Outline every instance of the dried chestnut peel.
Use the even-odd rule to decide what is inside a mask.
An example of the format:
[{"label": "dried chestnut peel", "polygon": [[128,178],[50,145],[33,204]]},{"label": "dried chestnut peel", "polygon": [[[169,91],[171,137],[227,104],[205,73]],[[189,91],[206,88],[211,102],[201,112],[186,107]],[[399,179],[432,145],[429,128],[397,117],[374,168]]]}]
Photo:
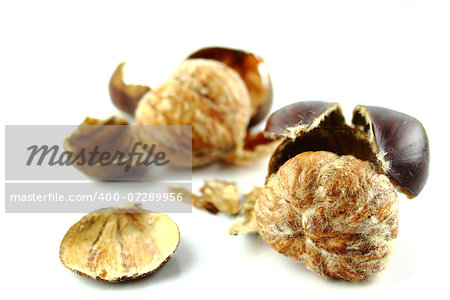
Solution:
[{"label": "dried chestnut peel", "polygon": [[88,214],[70,228],[62,240],[60,247],[60,259],[64,266],[78,274],[86,277],[109,282],[116,282],[137,279],[150,274],[158,269],[167,262],[175,251],[180,241],[178,226],[166,215],[147,211],[138,207],[113,207],[101,209]]},{"label": "dried chestnut peel", "polygon": [[256,222],[255,211],[254,209],[256,201],[262,189],[263,188],[255,186],[252,191],[244,196],[246,200],[243,207],[242,217],[235,222],[230,226],[228,230],[229,234],[234,235],[246,234],[255,233],[260,233]]},{"label": "dried chestnut peel", "polygon": [[226,155],[222,160],[228,163],[240,164],[242,165],[250,163],[264,157],[270,156],[280,144],[281,140],[276,138],[275,139],[266,137],[262,131],[256,134],[253,134],[249,131],[246,136],[243,144],[243,148],[238,148]]},{"label": "dried chestnut peel", "polygon": [[419,194],[425,183],[428,175],[429,153],[427,136],[420,122],[409,116],[384,108],[364,106],[359,106],[354,110],[353,126],[346,125],[339,105],[322,102],[299,102],[286,107],[272,114],[267,123],[266,130],[269,135],[284,136],[284,140],[273,154],[269,164],[269,173],[264,187],[259,195],[255,205],[255,216],[259,230],[269,245],[282,254],[303,262],[312,270],[324,276],[352,280],[364,279],[384,269],[392,251],[392,242],[396,238],[398,229],[398,201],[395,187],[411,198]]},{"label": "dried chestnut peel", "polygon": [[[221,52],[215,48],[216,53],[242,53],[242,59],[238,60],[234,59],[210,58],[200,52],[183,61],[173,75],[157,88],[151,90],[128,88],[123,81],[123,64],[119,65],[110,82],[110,90],[116,90],[111,95],[114,103],[124,103],[123,98],[117,98],[118,90],[123,90],[122,95],[129,95],[130,107],[134,107],[139,93],[132,93],[127,90],[140,90],[141,97],[134,112],[135,121],[136,125],[192,125],[192,132],[171,132],[162,138],[162,134],[148,131],[140,132],[139,139],[149,144],[155,143],[169,151],[173,150],[180,153],[186,152],[184,141],[190,137],[192,141],[192,164],[188,166],[199,167],[221,159],[231,163],[248,163],[272,152],[278,142],[267,139],[261,140],[260,148],[255,146],[252,151],[244,144],[251,136],[247,131],[250,124],[263,119],[270,108],[272,97],[270,79],[261,66],[263,62],[254,55],[237,50],[222,48]],[[186,166],[186,157],[180,157],[180,159],[173,158],[172,163],[181,167]]]},{"label": "dried chestnut peel", "polygon": [[219,211],[231,215],[237,215],[240,211],[239,200],[239,196],[236,185],[233,183],[220,180],[207,180],[204,185],[200,190],[202,194],[200,196],[192,194],[185,188],[171,188],[168,192],[183,193],[183,199],[187,199],[194,206],[198,208],[204,209],[213,214],[217,214]]}]

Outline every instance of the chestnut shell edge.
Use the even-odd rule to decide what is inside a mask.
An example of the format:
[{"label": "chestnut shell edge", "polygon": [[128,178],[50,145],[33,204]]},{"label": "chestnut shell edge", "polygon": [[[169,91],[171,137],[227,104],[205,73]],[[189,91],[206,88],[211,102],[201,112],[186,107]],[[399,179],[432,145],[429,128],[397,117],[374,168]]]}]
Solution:
[{"label": "chestnut shell edge", "polygon": [[347,127],[342,111],[341,107],[338,103],[334,103],[322,101],[303,101],[288,105],[276,111],[270,115],[266,123],[265,131],[265,135],[272,138],[278,138],[282,137],[292,139],[296,139],[299,135],[307,132],[319,126],[336,127]]},{"label": "chestnut shell edge", "polygon": [[416,118],[397,111],[381,107],[359,105],[354,108],[352,123],[366,133],[366,137],[383,169],[383,173],[391,179],[400,190],[410,198],[416,197],[421,191],[425,185],[429,174],[429,163],[430,159],[429,142],[426,132],[422,124]]}]

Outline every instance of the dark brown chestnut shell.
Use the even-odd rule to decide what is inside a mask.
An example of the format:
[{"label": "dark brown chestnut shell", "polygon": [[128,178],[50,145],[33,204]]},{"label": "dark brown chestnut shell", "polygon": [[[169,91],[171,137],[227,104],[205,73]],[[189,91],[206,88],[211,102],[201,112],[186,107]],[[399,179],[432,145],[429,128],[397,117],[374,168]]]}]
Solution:
[{"label": "dark brown chestnut shell", "polygon": [[422,124],[416,119],[408,115],[392,110],[380,107],[359,105],[354,109],[352,122],[355,126],[360,128],[365,131],[368,140],[371,145],[377,148],[372,151],[381,156],[379,159],[385,162],[384,169],[384,173],[411,197],[417,196],[423,188],[427,180],[429,173],[429,167],[430,155],[428,138],[425,130]]},{"label": "dark brown chestnut shell", "polygon": [[425,129],[418,120],[410,116],[390,109],[379,107],[358,105],[353,112],[352,125],[346,125],[340,104],[318,101],[305,101],[289,105],[273,113],[267,121],[265,132],[267,136],[281,138],[285,138],[270,158],[268,176],[276,172],[286,161],[302,152],[325,150],[341,155],[352,155],[362,160],[370,162],[377,171],[384,174],[404,193],[410,198],[414,198],[421,192],[428,178],[430,156],[428,139]]},{"label": "dark brown chestnut shell", "polygon": [[252,103],[254,107],[254,113],[249,123],[249,128],[261,122],[266,117],[270,110],[273,99],[273,92],[271,80],[267,69],[264,60],[260,57],[252,53],[243,50],[220,47],[206,47],[198,50],[188,56],[187,59],[196,58],[210,59],[219,61],[234,69],[242,78],[249,92]]}]

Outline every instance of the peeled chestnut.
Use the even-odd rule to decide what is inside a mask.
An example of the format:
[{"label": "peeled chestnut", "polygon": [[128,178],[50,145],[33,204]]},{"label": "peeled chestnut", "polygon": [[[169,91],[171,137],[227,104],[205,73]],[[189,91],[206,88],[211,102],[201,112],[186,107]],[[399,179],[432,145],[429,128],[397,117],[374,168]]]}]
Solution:
[{"label": "peeled chestnut", "polygon": [[[173,150],[179,153],[187,153],[189,149],[182,141],[188,137],[192,142],[192,162],[184,157],[172,159],[173,165],[184,167],[188,166],[199,167],[218,160],[236,163],[247,162],[272,152],[276,145],[269,140],[251,135],[247,132],[249,127],[261,121],[268,113],[272,100],[272,89],[269,76],[261,58],[245,51],[223,48],[204,48],[190,55],[165,82],[155,89],[137,85],[128,85],[123,82],[123,64],[119,65],[110,81],[110,94],[113,102],[121,109],[134,115],[136,125],[192,125],[192,132],[173,132],[163,137],[160,132],[142,131],[138,132],[139,139],[147,143],[157,143],[161,148],[169,153]],[[264,146],[254,150],[259,145]]]},{"label": "peeled chestnut", "polygon": [[364,279],[384,269],[389,259],[398,230],[398,199],[395,188],[412,198],[418,195],[426,183],[429,166],[429,148],[427,135],[421,123],[413,117],[385,108],[359,105],[354,109],[352,125],[346,125],[340,104],[314,101],[291,104],[272,114],[267,121],[266,134],[273,137],[284,138],[270,159],[268,176],[255,204],[255,215],[259,231],[270,246],[282,254],[305,263],[308,268],[324,276],[352,280]]}]

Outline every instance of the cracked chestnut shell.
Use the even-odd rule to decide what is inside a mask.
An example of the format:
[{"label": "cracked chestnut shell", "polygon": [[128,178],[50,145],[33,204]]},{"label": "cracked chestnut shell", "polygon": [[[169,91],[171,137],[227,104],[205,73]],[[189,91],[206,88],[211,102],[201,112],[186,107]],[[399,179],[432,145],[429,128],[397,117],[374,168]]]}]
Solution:
[{"label": "cracked chestnut shell", "polygon": [[268,136],[281,137],[285,138],[272,156],[269,163],[269,176],[274,173],[290,158],[302,152],[323,150],[335,153],[339,155],[352,155],[361,160],[370,162],[377,171],[387,176],[399,190],[410,198],[414,198],[421,192],[428,178],[430,154],[429,149],[429,143],[425,129],[419,121],[413,117],[390,109],[380,107],[359,105],[353,111],[352,125],[346,125],[340,104],[318,101],[305,101],[289,105],[273,113],[268,119],[265,131]]}]

